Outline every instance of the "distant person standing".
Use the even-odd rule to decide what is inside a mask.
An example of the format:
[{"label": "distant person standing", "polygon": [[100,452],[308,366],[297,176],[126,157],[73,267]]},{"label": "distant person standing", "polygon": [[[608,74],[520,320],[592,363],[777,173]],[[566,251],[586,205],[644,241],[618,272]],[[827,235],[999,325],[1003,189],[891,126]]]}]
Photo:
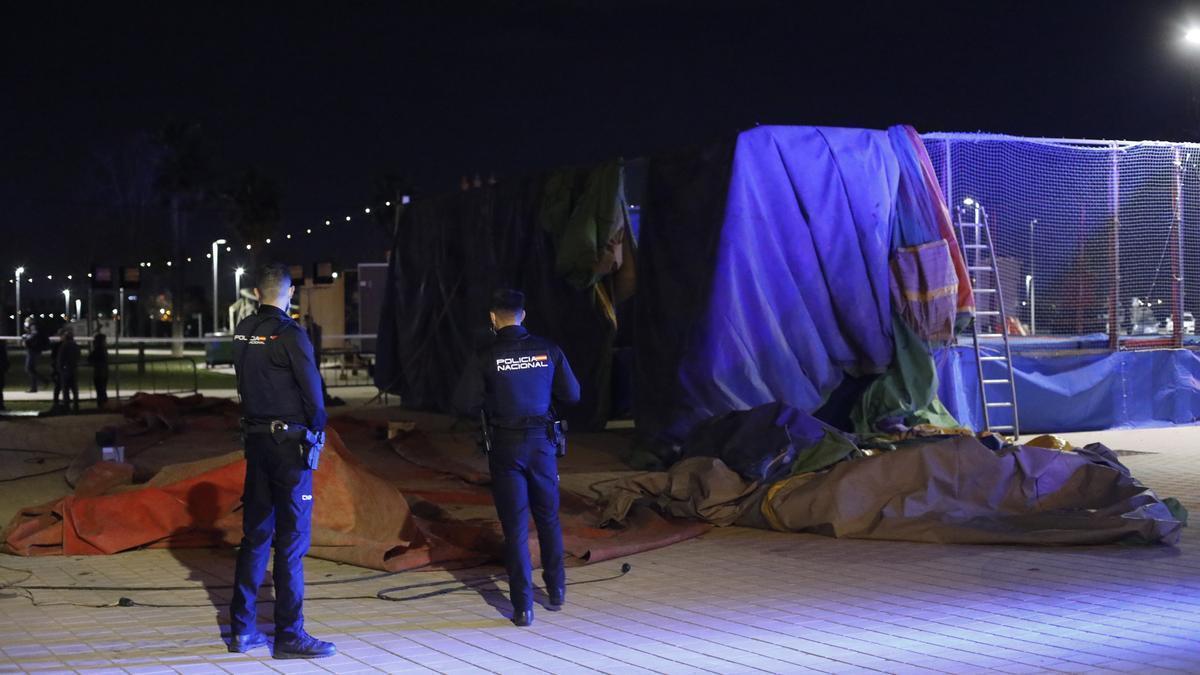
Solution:
[{"label": "distant person standing", "polygon": [[102,332],[98,331],[93,339],[92,346],[87,359],[93,370],[93,383],[96,394],[97,408],[104,408],[107,403],[107,385],[109,374],[107,343],[106,335]]},{"label": "distant person standing", "polygon": [[60,406],[60,397],[62,390],[62,382],[58,365],[58,356],[61,346],[61,332],[59,333],[60,340],[53,342],[50,348],[50,353],[49,358],[51,370],[51,380],[54,386],[53,390],[52,407],[52,411],[56,411]]},{"label": "distant person standing", "polygon": [[344,405],[344,401],[339,398],[331,397],[328,391],[326,382],[320,371],[322,360],[322,348],[323,328],[312,318],[311,314],[305,314],[303,320],[305,329],[313,348],[313,357],[319,373],[323,398],[326,406]]},{"label": "distant person standing", "polygon": [[29,379],[29,393],[37,393],[39,382],[48,384],[49,380],[37,372],[37,362],[41,353],[45,349],[47,341],[44,335],[39,332],[32,317],[27,317],[25,321],[25,331],[21,337],[23,345],[26,351],[25,370]]},{"label": "distant person standing", "polygon": [[4,390],[6,383],[6,378],[7,372],[10,366],[6,341],[0,339],[0,411],[7,409],[4,402]]},{"label": "distant person standing", "polygon": [[58,386],[62,391],[62,405],[64,409],[70,408],[74,413],[79,413],[78,368],[81,350],[74,338],[74,331],[68,327],[62,330],[56,358],[56,368],[58,375]]}]

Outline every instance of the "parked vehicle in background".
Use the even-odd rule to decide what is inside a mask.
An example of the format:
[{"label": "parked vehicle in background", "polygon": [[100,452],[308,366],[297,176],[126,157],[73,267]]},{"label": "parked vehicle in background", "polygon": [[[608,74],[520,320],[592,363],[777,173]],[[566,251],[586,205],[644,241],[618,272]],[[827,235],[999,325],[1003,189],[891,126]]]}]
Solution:
[{"label": "parked vehicle in background", "polygon": [[[1196,332],[1196,327],[1194,315],[1190,312],[1183,312],[1183,322],[1182,333],[1185,335],[1194,335]],[[1173,335],[1174,331],[1174,322],[1172,316],[1168,316],[1159,323],[1157,329],[1158,334],[1166,336]]]}]

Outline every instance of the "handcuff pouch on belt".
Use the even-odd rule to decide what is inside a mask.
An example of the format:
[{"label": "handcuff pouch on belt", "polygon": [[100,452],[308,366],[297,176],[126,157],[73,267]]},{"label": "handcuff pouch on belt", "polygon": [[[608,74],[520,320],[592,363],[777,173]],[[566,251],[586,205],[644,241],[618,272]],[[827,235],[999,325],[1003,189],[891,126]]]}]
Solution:
[{"label": "handcuff pouch on belt", "polygon": [[326,435],[324,431],[314,432],[301,425],[288,423],[278,420],[273,420],[266,424],[256,425],[250,424],[243,418],[242,424],[243,434],[258,433],[267,433],[278,446],[293,442],[297,443],[298,450],[302,460],[308,469],[317,470],[319,463],[319,457],[325,443]]}]

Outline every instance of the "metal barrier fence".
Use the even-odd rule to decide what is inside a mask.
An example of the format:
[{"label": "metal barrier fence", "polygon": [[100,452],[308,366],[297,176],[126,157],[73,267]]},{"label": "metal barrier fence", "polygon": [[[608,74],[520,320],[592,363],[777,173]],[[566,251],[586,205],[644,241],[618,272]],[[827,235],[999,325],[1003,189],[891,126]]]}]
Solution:
[{"label": "metal barrier fence", "polygon": [[[110,339],[108,347],[110,361],[108,388],[109,397],[141,391],[152,393],[194,393],[202,388],[234,389],[236,385],[230,368],[233,364],[231,335],[184,339],[185,356],[172,356],[171,351],[176,342],[171,338],[134,338]],[[322,348],[316,353],[319,371],[328,388],[373,385],[376,334],[322,336]],[[24,350],[17,336],[0,336],[9,346],[11,367],[7,379],[10,390],[16,383],[27,384],[23,369]],[[81,360],[77,377],[81,399],[94,399],[93,368],[85,362],[90,349],[89,342],[81,341]],[[52,373],[48,348],[39,357],[39,374],[48,378]]]},{"label": "metal barrier fence", "polygon": [[109,364],[109,383],[114,396],[120,397],[122,386],[128,391],[163,394],[195,393],[199,391],[198,369],[194,359],[187,357],[156,357],[131,360],[118,360]]},{"label": "metal barrier fence", "polygon": [[[322,336],[320,349],[315,350],[319,370],[328,388],[351,386],[373,386],[376,334],[357,334],[353,335],[328,335]],[[204,362],[206,369],[233,365],[232,340],[227,336],[205,339]]]},{"label": "metal barrier fence", "polygon": [[[109,354],[106,391],[108,398],[117,398],[140,392],[166,394],[198,393],[199,389],[199,373],[195,358],[186,356],[182,357],[158,356],[140,358],[128,352],[112,350]],[[81,360],[76,372],[76,381],[80,401],[96,401],[96,367]],[[8,390],[23,390],[30,384],[24,368],[25,353],[23,349],[15,353],[10,347],[10,368],[5,377]],[[38,391],[51,392],[59,388],[61,379],[53,367],[47,350],[36,360],[36,371],[41,378],[38,383]],[[84,349],[83,359],[88,353]]]}]

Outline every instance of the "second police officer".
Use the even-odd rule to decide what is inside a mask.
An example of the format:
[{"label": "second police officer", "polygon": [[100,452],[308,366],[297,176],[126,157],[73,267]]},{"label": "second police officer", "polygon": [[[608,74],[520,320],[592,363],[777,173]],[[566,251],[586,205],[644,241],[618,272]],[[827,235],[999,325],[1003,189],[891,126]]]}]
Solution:
[{"label": "second police officer", "polygon": [[505,539],[505,554],[514,624],[528,627],[533,621],[533,590],[528,538],[528,524],[531,513],[537,529],[545,587],[552,610],[565,603],[565,576],[561,527],[558,514],[559,492],[553,403],[574,404],[580,399],[580,386],[559,346],[531,334],[521,325],[525,319],[524,294],[513,290],[500,290],[493,293],[490,316],[496,340],[473,355],[455,391],[455,407],[462,414],[478,420],[482,409],[490,432],[489,465],[492,491]]},{"label": "second police officer", "polygon": [[319,658],[337,653],[334,644],[313,638],[304,630],[303,607],[304,582],[302,560],[310,545],[313,502],[313,471],[317,469],[327,418],[311,344],[303,329],[287,315],[294,289],[288,268],[278,263],[261,268],[254,292],[261,304],[258,312],[242,320],[234,330],[234,359],[241,404],[246,466],[243,500],[243,537],[237,560],[231,609],[230,651],[244,652],[267,644],[266,636],[257,629],[256,600],[274,539],[275,631],[274,658]]}]

